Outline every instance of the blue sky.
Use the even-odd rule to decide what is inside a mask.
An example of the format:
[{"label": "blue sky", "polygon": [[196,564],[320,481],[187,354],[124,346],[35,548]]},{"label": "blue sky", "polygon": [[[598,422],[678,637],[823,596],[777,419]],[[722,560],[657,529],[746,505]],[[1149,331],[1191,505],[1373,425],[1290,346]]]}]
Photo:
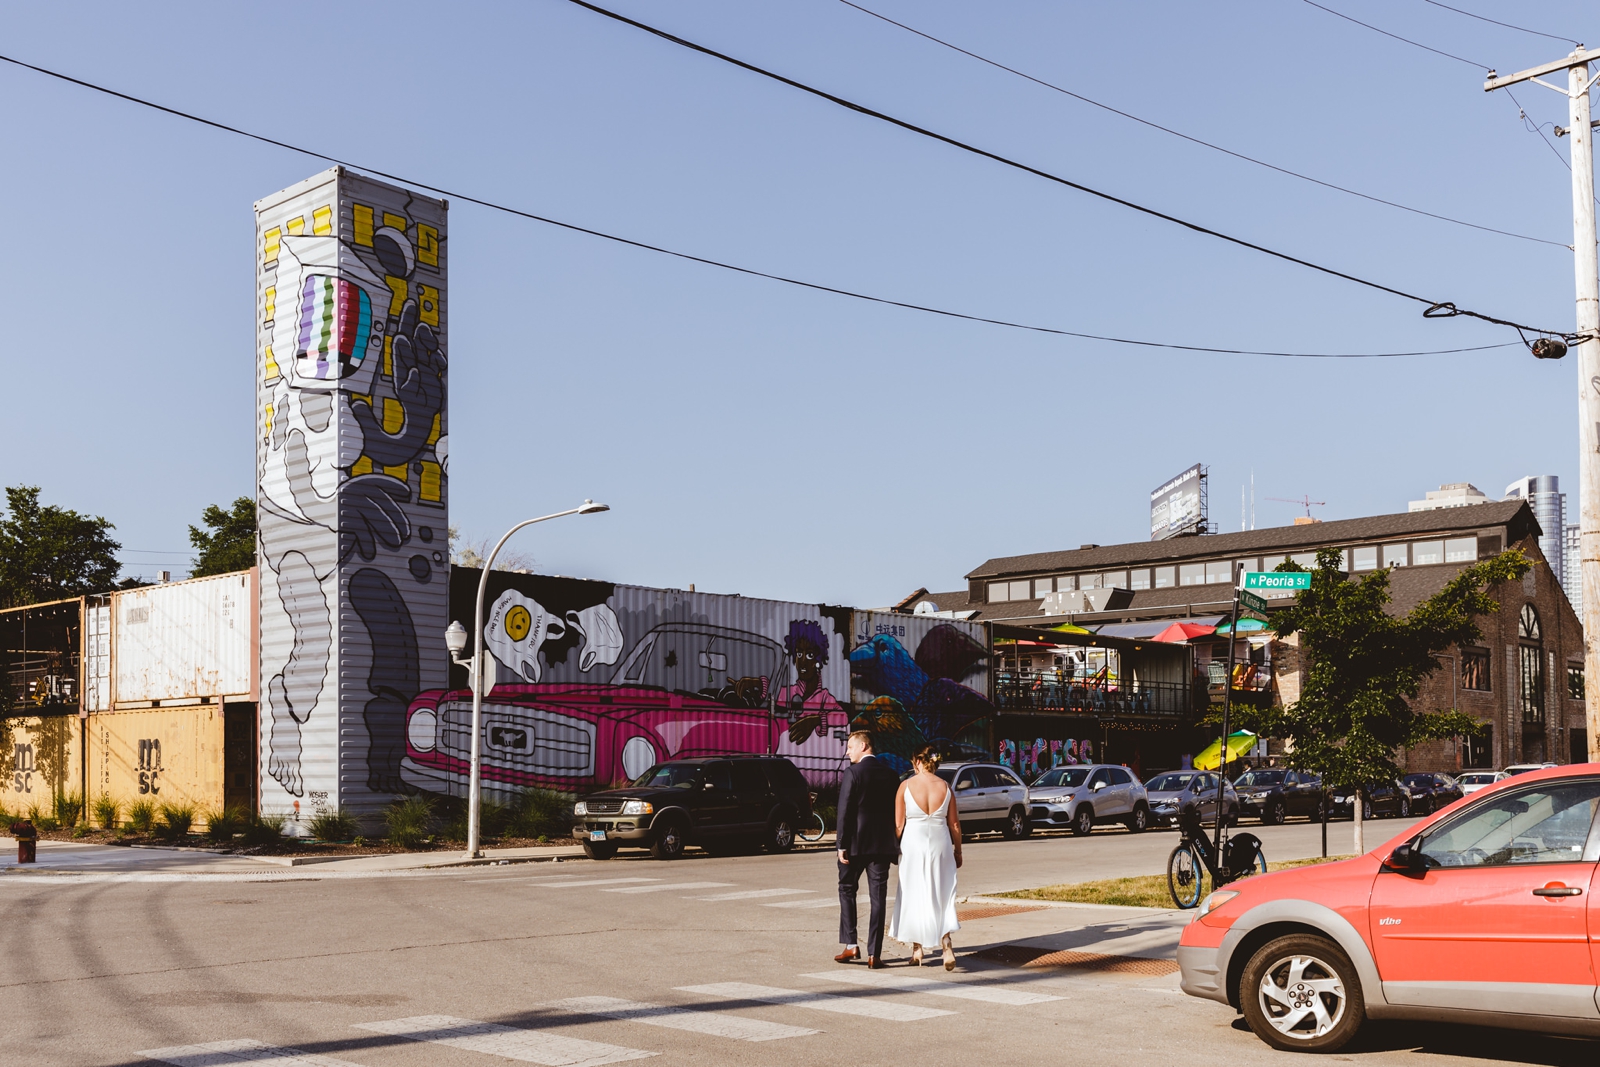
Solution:
[{"label": "blue sky", "polygon": [[[988,556],[1147,537],[1148,490],[1194,462],[1210,463],[1212,518],[1237,530],[1240,486],[1255,471],[1258,525],[1288,524],[1298,509],[1265,499],[1310,494],[1326,519],[1394,511],[1442,482],[1470,480],[1493,496],[1523,473],[1559,474],[1576,513],[1575,359],[1537,363],[1521,349],[1392,360],[1295,360],[1153,351],[956,322],[736,276],[457,203],[451,208],[451,519],[472,538],[593,496],[615,511],[538,527],[516,542],[542,571],[861,606],[894,601],[920,584],[947,590]],[[383,170],[676,249],[907,301],[1089,332],[1225,347],[1388,352],[1500,343],[1516,335],[1467,320],[1424,322],[1417,306],[1217,242],[894,129],[555,0],[511,4],[5,5],[6,54]],[[185,567],[188,526],[205,505],[253,493],[253,201],[325,166],[0,64],[0,195],[10,206],[0,281],[8,436],[0,482],[40,484],[47,499],[115,522],[130,574]],[[866,6],[1114,106],[1334,183],[1499,228],[1570,242],[1569,171],[1503,94],[1484,94],[1481,71],[1384,38],[1294,0],[1214,5],[877,1]],[[1130,199],[1397,287],[1521,321],[1571,328],[1571,252],[1424,219],[1268,172],[1126,121],[929,43],[834,1],[619,3],[617,9],[777,71]],[[1418,0],[1328,0],[1329,7],[1508,72],[1565,54],[1567,45],[1473,21]],[[1593,5],[1517,4],[1518,23],[1584,40]],[[1516,91],[1533,122],[1566,124],[1565,101],[1534,86]]]}]

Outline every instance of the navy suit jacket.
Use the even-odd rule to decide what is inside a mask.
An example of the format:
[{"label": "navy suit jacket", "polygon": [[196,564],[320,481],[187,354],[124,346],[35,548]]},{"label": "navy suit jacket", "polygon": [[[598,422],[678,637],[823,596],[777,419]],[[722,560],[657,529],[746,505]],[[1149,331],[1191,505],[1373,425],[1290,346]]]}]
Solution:
[{"label": "navy suit jacket", "polygon": [[859,858],[898,858],[899,847],[895,818],[895,799],[900,779],[889,767],[872,755],[867,755],[847,769],[841,782],[837,821],[837,846],[852,860]]}]

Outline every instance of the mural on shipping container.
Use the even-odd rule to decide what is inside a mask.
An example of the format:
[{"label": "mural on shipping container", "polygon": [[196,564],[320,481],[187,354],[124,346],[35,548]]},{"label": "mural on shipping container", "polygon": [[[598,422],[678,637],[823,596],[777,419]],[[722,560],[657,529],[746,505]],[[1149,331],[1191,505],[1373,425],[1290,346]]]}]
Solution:
[{"label": "mural on shipping container", "polygon": [[996,761],[1011,767],[1027,778],[1052,768],[1093,762],[1094,748],[1092,740],[1058,739],[1000,739],[996,745]]},{"label": "mural on shipping container", "polygon": [[257,204],[260,261],[258,501],[261,627],[263,808],[295,811],[302,796],[353,810],[374,809],[405,788],[400,772],[406,706],[418,691],[444,684],[444,656],[432,652],[447,621],[447,478],[444,203],[334,168]]},{"label": "mural on shipping container", "polygon": [[[483,637],[495,673],[484,704],[484,789],[502,793],[532,786],[582,790],[634,778],[661,760],[710,754],[774,752],[789,757],[816,785],[838,780],[848,725],[833,692],[848,692],[845,644],[849,611],[818,606],[627,586],[586,580],[492,572],[488,582]],[[465,671],[456,668],[451,689],[426,691],[411,702],[406,730],[405,780],[417,790],[465,795],[470,745],[471,698]],[[452,580],[452,614],[470,624],[480,571],[456,568]]]}]

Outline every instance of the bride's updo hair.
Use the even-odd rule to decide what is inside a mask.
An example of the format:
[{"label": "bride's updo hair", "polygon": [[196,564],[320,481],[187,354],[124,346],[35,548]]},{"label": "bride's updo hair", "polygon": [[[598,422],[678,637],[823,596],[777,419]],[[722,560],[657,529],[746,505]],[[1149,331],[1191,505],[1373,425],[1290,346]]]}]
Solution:
[{"label": "bride's updo hair", "polygon": [[943,758],[933,745],[924,745],[914,754],[913,763],[921,763],[931,771],[936,771]]}]

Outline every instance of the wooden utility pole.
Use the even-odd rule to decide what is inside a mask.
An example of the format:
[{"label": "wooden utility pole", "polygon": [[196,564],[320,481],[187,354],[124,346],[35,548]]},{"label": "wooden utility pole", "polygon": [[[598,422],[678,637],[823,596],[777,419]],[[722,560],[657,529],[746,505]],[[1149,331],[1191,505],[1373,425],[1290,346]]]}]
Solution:
[{"label": "wooden utility pole", "polygon": [[[1590,90],[1596,78],[1589,75],[1589,63],[1600,60],[1600,50],[1587,50],[1580,44],[1568,57],[1501,78],[1491,71],[1484,87],[1486,92],[1528,80],[1567,96],[1569,104],[1574,240],[1573,244],[1576,288],[1576,342],[1579,376],[1580,458],[1580,555],[1585,643],[1585,684],[1586,732],[1589,760],[1600,760],[1600,623],[1600,264],[1597,259]],[[1566,87],[1542,79],[1543,75],[1567,72]]]}]

